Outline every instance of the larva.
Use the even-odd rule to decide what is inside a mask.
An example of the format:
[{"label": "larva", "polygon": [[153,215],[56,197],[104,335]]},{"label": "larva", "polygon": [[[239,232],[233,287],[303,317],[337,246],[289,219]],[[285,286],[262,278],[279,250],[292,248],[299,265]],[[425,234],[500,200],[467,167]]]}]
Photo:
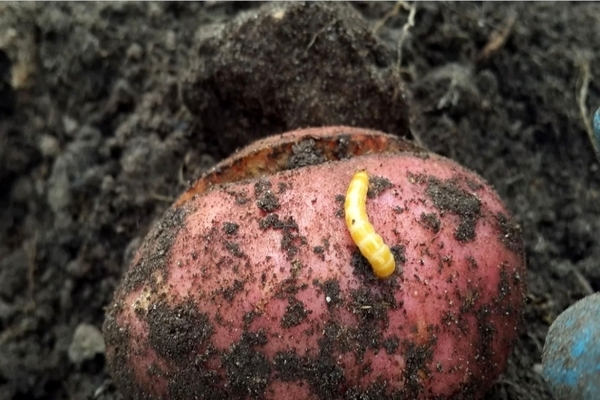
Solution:
[{"label": "larva", "polygon": [[373,225],[369,222],[366,210],[366,202],[369,182],[369,178],[366,171],[357,171],[351,181],[346,194],[344,208],[346,225],[354,242],[358,247],[361,253],[370,263],[376,276],[380,278],[387,278],[395,271],[395,259],[390,249],[383,241],[382,237],[375,232]]}]

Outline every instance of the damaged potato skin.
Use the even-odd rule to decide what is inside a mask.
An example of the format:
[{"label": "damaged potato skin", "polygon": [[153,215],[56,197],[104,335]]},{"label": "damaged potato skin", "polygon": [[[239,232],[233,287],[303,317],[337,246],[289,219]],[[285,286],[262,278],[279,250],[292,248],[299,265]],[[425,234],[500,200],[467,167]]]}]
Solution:
[{"label": "damaged potato skin", "polygon": [[[517,335],[524,302],[525,263],[519,229],[491,187],[475,174],[440,156],[406,153],[362,156],[276,173],[266,177],[217,186],[174,205],[148,235],[116,293],[104,325],[108,364],[116,383],[126,397],[140,399],[388,399],[481,398],[502,371]],[[389,279],[379,280],[352,240],[344,222],[344,194],[355,171],[366,169],[371,178],[367,210],[370,220],[394,253],[397,268]]]}]

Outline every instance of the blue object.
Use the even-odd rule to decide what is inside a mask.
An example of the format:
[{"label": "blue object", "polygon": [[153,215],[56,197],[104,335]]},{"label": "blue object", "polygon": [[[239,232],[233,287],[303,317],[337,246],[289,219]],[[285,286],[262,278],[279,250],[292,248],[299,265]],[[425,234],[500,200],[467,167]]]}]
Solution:
[{"label": "blue object", "polygon": [[[587,400],[595,400],[600,399],[600,292],[584,298],[571,306],[558,316],[550,327],[545,343],[542,357],[543,375],[556,399]],[[600,113],[596,112],[594,120],[595,128],[600,126]],[[600,134],[600,129],[596,131],[596,135]]]},{"label": "blue object", "polygon": [[594,144],[596,149],[600,149],[600,108],[598,108],[598,109],[595,113],[593,119],[593,126],[594,138],[595,142]]}]

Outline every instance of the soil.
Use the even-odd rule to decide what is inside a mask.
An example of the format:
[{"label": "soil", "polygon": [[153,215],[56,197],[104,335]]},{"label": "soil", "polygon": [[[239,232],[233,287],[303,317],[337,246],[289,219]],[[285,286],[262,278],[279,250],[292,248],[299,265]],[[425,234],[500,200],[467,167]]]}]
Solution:
[{"label": "soil", "polygon": [[[340,12],[323,6],[324,15],[351,15],[331,23],[338,33],[355,23],[376,29],[377,43],[367,42],[369,31],[345,36],[355,41],[344,42],[351,65],[364,73],[349,68],[342,71],[355,78],[361,74],[370,84],[355,92],[368,106],[351,116],[346,109],[347,92],[340,91],[319,109],[303,94],[301,103],[289,103],[290,96],[298,96],[299,86],[290,86],[288,98],[272,94],[282,80],[257,81],[262,91],[232,91],[237,85],[212,86],[228,92],[200,93],[207,71],[219,77],[219,65],[235,64],[236,58],[214,57],[220,63],[206,64],[209,31],[220,33],[215,43],[230,35],[234,44],[237,24],[228,24],[241,13],[253,12],[261,3],[6,3],[0,5],[0,399],[121,399],[105,367],[100,331],[105,310],[125,269],[149,228],[194,178],[254,136],[239,136],[240,126],[259,126],[251,133],[260,136],[307,124],[348,123],[410,136],[441,155],[448,156],[481,174],[495,187],[521,225],[528,262],[528,298],[523,329],[505,372],[486,399],[551,399],[539,372],[542,348],[550,323],[569,305],[600,288],[600,246],[595,238],[600,230],[600,168],[587,134],[592,111],[600,104],[600,5],[593,3],[419,3],[407,36],[401,34],[410,14],[402,6],[381,24],[394,7],[394,3],[353,3]],[[307,46],[318,54],[330,32],[316,27]],[[397,99],[402,98],[410,105],[411,134],[402,129],[407,118]],[[334,120],[325,113],[330,108],[349,119]],[[401,97],[394,83],[397,75],[405,82]],[[260,47],[260,36],[247,35],[255,41],[250,53]],[[307,60],[318,67],[326,58],[312,57]],[[402,37],[400,68],[396,49]],[[280,108],[260,101],[280,101]]]}]

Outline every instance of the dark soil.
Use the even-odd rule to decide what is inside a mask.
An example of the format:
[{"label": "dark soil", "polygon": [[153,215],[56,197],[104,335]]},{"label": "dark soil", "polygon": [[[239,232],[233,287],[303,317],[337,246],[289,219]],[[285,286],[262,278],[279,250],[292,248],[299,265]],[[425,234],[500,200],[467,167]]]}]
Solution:
[{"label": "dark soil", "polygon": [[[353,107],[369,106],[353,115],[340,102],[316,108],[307,95],[293,105],[271,91],[282,82],[269,71],[270,81],[257,81],[269,96],[252,97],[254,92],[216,85],[208,95],[200,93],[207,71],[218,76],[215,66],[198,59],[208,30],[234,29],[224,23],[261,4],[212,3],[0,3],[0,399],[121,399],[108,375],[98,334],[106,308],[124,270],[150,226],[195,177],[252,137],[238,137],[244,122],[258,129],[247,129],[258,136],[305,124],[346,123],[408,135],[401,128],[407,117],[398,106],[398,87],[385,69],[395,65],[396,47],[409,12],[403,9],[376,32],[382,44],[362,42],[366,34],[348,35],[349,65],[343,73],[369,80]],[[600,167],[589,142],[578,102],[579,88],[588,66],[590,82],[586,103],[591,111],[600,105],[600,5],[593,3],[419,3],[413,26],[403,42],[400,70],[411,109],[412,135],[435,152],[454,159],[484,176],[498,191],[522,226],[528,260],[528,300],[522,332],[506,371],[488,395],[488,399],[551,399],[539,372],[542,346],[550,323],[571,303],[600,288],[600,246],[596,238],[600,228]],[[393,8],[393,3],[352,3],[371,29]],[[318,53],[330,31],[317,25],[306,46]],[[324,107],[348,116],[335,121],[323,112]],[[332,19],[332,27],[343,33],[345,20]],[[355,23],[352,10],[334,11]],[[347,102],[347,92],[340,90],[334,98]],[[289,86],[290,95],[298,96],[302,87]],[[261,37],[249,35],[259,49]],[[260,101],[280,101],[281,108]],[[215,61],[236,62],[216,55]],[[222,118],[213,111],[222,107]]]}]

